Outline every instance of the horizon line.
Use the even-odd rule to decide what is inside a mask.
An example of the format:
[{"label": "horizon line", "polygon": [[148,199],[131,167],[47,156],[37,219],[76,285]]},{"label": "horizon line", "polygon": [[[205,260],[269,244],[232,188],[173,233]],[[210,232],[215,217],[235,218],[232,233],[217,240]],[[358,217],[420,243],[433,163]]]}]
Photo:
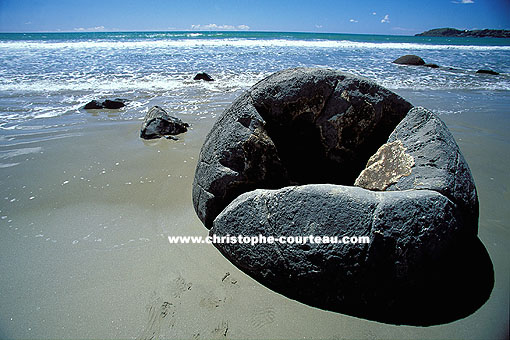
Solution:
[{"label": "horizon line", "polygon": [[363,33],[341,32],[315,31],[297,31],[259,30],[253,30],[249,29],[241,30],[235,30],[224,29],[212,30],[176,29],[165,29],[119,30],[114,29],[110,30],[80,30],[76,29],[72,30],[55,30],[47,31],[43,30],[39,31],[0,31],[0,34],[57,34],[61,33],[70,34],[97,33],[138,33],[161,32],[169,33],[170,32],[188,32],[199,33],[206,32],[211,33],[218,32],[225,33],[223,32],[242,33],[246,32],[257,33],[287,33],[310,34],[339,34],[362,35],[398,36],[415,36],[415,34],[423,33],[431,30],[440,29],[454,29],[462,31],[491,30],[499,30],[508,31],[510,29],[492,28],[480,28],[462,29],[451,27],[441,27],[439,28],[434,28],[412,34],[406,33],[399,34],[397,33],[392,34],[374,33]]},{"label": "horizon line", "polygon": [[414,36],[414,34],[397,34],[369,33],[336,32],[320,31],[289,31],[267,30],[204,30],[182,29],[168,29],[166,30],[68,30],[46,31],[0,31],[0,34],[57,34],[61,33],[70,34],[97,33],[148,33],[152,32],[156,33],[161,32],[168,33],[173,32],[212,33],[216,32],[221,33],[229,32],[236,33],[286,33],[309,34],[338,34],[361,35],[399,36]]}]

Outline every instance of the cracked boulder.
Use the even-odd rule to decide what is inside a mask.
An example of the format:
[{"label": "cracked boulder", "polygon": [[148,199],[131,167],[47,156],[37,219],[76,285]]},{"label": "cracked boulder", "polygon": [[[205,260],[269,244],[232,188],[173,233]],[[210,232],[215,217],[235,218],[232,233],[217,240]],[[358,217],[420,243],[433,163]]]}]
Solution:
[{"label": "cracked boulder", "polygon": [[[365,79],[331,70],[298,68],[279,72],[259,82],[237,100],[221,115],[206,139],[199,158],[193,186],[193,201],[196,212],[213,236],[233,236],[292,237],[294,242],[216,243],[216,247],[235,265],[263,284],[284,295],[310,305],[363,318],[396,324],[429,325],[450,322],[469,315],[486,301],[493,287],[493,273],[490,258],[477,236],[478,218],[478,201],[472,175],[450,132],[438,117],[426,109],[416,108],[395,94]],[[319,243],[315,237],[341,240],[345,237],[368,237],[369,243]]]},{"label": "cracked boulder", "polygon": [[234,102],[220,117],[207,137],[200,154],[193,184],[193,201],[196,212],[207,228],[211,227],[214,219],[231,201],[242,193],[258,188],[278,188],[294,184],[329,183],[352,185],[368,159],[386,140],[395,127],[403,118],[412,106],[404,99],[369,80],[349,74],[327,69],[311,68],[298,68],[278,72],[259,82]]}]

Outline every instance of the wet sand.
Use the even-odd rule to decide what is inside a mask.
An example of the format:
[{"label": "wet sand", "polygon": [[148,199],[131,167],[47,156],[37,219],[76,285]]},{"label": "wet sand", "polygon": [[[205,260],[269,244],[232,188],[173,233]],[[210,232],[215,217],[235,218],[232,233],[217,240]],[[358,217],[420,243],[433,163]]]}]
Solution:
[{"label": "wet sand", "polygon": [[[395,326],[369,321],[310,307],[275,293],[256,282],[231,264],[211,245],[168,244],[168,235],[208,235],[196,216],[191,203],[191,186],[200,147],[215,119],[187,119],[193,128],[177,141],[166,140],[144,141],[138,138],[141,121],[102,120],[90,115],[85,122],[47,133],[46,137],[29,134],[13,136],[12,152],[26,150],[12,159],[19,165],[0,169],[0,273],[0,338],[40,339],[45,338],[118,339],[135,338],[204,339],[221,338],[244,339],[333,339],[505,339],[508,335],[509,277],[509,174],[510,114],[504,92],[489,99],[491,105],[483,107],[484,93],[472,93],[468,102],[462,102],[462,95],[430,92],[398,92],[413,103],[444,112],[441,117],[451,129],[474,175],[480,202],[479,236],[489,252],[495,268],[496,283],[489,301],[469,317],[448,324],[428,327]],[[481,107],[471,105],[477,96]]]}]

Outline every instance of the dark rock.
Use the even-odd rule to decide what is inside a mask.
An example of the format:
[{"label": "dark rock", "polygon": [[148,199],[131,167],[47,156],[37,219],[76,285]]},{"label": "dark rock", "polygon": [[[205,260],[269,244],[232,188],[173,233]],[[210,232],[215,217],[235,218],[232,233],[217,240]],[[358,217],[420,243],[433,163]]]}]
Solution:
[{"label": "dark rock", "polygon": [[[222,211],[214,221],[209,235],[220,237],[241,235],[251,237],[294,237],[295,243],[215,243],[216,247],[233,263],[266,286],[289,297],[313,306],[379,321],[398,324],[427,325],[449,322],[469,314],[478,308],[489,296],[493,283],[493,274],[490,260],[474,234],[468,239],[464,233],[464,219],[452,201],[435,191],[425,190],[374,192],[360,188],[326,184],[314,184],[273,190],[254,190],[238,197]],[[312,236],[341,239],[345,236],[368,236],[371,243],[341,244],[311,242],[299,243],[303,238]]]},{"label": "dark rock", "polygon": [[404,55],[393,61],[393,63],[405,65],[409,65],[420,66],[425,64],[424,60],[420,57],[415,55]]},{"label": "dark rock", "polygon": [[431,63],[427,63],[423,65],[423,66],[431,68],[439,68],[439,65]]},{"label": "dark rock", "polygon": [[265,128],[265,122],[253,106],[250,94],[244,94],[233,103],[220,117],[208,135],[201,151],[195,175],[193,186],[193,203],[198,216],[209,229],[213,220],[229,202],[243,192],[252,190],[258,187],[275,188],[286,185],[289,181],[285,168],[278,156],[277,150]]},{"label": "dark rock", "polygon": [[165,110],[158,106],[155,106],[149,110],[144,119],[141,130],[140,137],[144,139],[153,139],[165,136],[169,139],[175,139],[175,137],[170,137],[167,135],[175,135],[186,132],[189,125],[183,122],[178,118],[170,116]]},{"label": "dark rock", "polygon": [[481,74],[497,75],[501,74],[492,70],[484,69],[479,69],[481,70],[477,70],[476,73]]},{"label": "dark rock", "polygon": [[211,76],[206,73],[197,73],[199,74],[195,75],[194,80],[199,80],[210,81],[214,81],[214,80]]},{"label": "dark rock", "polygon": [[370,156],[386,141],[390,133],[410,109],[412,105],[395,94],[366,79],[331,70],[298,68],[279,72],[255,84],[248,92],[233,103],[220,117],[207,137],[200,154],[193,187],[193,200],[196,213],[209,229],[217,214],[231,201],[241,193],[258,188],[280,188],[289,184],[325,183],[352,184]]},{"label": "dark rock", "polygon": [[84,109],[88,110],[89,109],[99,109],[103,108],[102,104],[103,103],[97,100],[92,100],[84,106]]},{"label": "dark rock", "polygon": [[88,103],[83,108],[87,110],[92,109],[118,109],[124,107],[126,104],[127,100],[123,99],[117,99],[119,98],[111,100],[107,99],[103,101],[95,100],[93,100]]},{"label": "dark rock", "polygon": [[[494,283],[494,274],[489,256],[477,237],[478,217],[478,198],[471,173],[454,139],[443,122],[431,112],[422,108],[413,108],[405,100],[365,79],[332,70],[299,68],[279,72],[259,82],[234,102],[220,117],[207,137],[201,151],[193,185],[193,204],[198,215],[213,236],[294,237],[295,241],[311,236],[328,237],[367,236],[370,243],[350,244],[319,243],[315,240],[292,243],[215,243],[216,247],[234,264],[271,289],[310,305],[359,317],[396,324],[431,325],[453,321],[471,314],[488,299]],[[351,186],[357,176],[356,184],[370,189]]]},{"label": "dark rock", "polygon": [[103,105],[104,108],[111,109],[118,109],[124,107],[125,105],[124,101],[117,99],[113,100],[105,100],[102,105]]}]

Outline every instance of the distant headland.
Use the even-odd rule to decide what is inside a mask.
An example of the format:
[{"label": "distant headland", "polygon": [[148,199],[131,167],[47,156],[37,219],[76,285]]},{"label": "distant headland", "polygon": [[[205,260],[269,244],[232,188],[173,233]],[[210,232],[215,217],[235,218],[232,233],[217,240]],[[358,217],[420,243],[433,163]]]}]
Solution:
[{"label": "distant headland", "polygon": [[503,38],[510,38],[510,30],[497,30],[493,29],[473,30],[460,30],[452,28],[439,28],[426,31],[415,35],[416,36],[444,37],[480,37]]}]

